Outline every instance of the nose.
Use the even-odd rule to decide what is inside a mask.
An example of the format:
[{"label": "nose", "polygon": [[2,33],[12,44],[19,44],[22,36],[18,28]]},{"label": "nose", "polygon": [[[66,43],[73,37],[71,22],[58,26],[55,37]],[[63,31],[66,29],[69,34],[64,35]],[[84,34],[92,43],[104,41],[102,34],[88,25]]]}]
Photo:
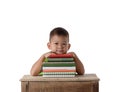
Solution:
[{"label": "nose", "polygon": [[58,48],[62,48],[62,44],[60,44],[59,43]]}]

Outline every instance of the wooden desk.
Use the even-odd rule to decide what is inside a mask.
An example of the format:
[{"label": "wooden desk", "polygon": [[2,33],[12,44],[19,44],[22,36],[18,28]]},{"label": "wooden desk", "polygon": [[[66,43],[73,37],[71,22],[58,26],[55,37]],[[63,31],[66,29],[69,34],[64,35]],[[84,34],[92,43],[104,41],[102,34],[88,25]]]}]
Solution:
[{"label": "wooden desk", "polygon": [[76,77],[70,78],[45,78],[41,76],[35,76],[25,75],[20,79],[21,83],[21,92],[99,92],[99,78],[95,75],[97,74],[86,74],[84,75],[77,75]]}]

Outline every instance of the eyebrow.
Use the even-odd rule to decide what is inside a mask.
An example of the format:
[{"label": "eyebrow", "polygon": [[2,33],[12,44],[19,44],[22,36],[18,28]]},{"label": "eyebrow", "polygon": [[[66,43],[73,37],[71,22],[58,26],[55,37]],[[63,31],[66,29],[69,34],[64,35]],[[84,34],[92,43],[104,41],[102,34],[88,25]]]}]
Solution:
[{"label": "eyebrow", "polygon": [[[54,41],[51,42],[60,42],[58,41],[52,40]],[[61,41],[64,42],[68,42],[66,41]]]}]

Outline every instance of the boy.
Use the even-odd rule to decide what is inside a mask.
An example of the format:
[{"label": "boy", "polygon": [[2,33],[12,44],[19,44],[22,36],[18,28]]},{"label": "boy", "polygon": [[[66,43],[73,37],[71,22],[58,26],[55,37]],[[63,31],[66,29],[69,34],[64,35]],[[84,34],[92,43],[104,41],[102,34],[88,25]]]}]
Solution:
[{"label": "boy", "polygon": [[[71,45],[69,43],[69,34],[64,28],[58,27],[56,28],[55,28],[50,32],[50,36],[49,41],[47,44],[48,47],[51,51],[44,54],[38,59],[32,67],[30,72],[31,74],[31,75],[35,76],[39,74],[42,70],[41,71],[42,65],[42,64],[45,58],[52,54],[67,54],[67,52],[69,49]],[[75,53],[73,52],[69,52],[69,54],[72,54],[76,65],[76,72],[81,75],[83,75],[85,71],[84,68],[83,64],[82,63]]]}]

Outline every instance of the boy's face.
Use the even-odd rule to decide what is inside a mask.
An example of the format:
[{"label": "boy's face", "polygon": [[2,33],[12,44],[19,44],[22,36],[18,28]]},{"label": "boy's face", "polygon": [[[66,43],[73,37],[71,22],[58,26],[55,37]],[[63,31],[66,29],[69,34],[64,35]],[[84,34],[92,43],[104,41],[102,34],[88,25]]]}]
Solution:
[{"label": "boy's face", "polygon": [[49,43],[47,44],[49,49],[53,52],[57,54],[66,54],[70,47],[69,40],[68,42],[68,37],[55,35],[53,36],[52,37]]}]

